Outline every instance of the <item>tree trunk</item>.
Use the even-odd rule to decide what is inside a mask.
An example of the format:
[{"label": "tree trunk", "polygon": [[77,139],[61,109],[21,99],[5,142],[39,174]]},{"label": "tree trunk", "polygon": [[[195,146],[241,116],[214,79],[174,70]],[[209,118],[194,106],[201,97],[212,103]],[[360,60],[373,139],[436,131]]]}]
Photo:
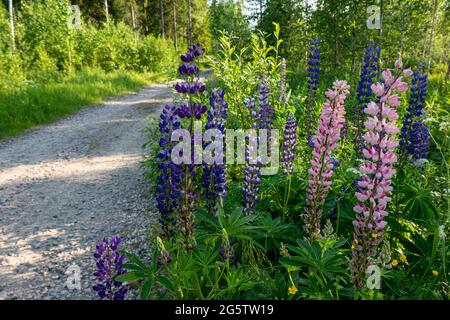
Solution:
[{"label": "tree trunk", "polygon": [[136,28],[136,20],[134,8],[132,1],[129,2],[130,7],[131,23],[132,30],[135,30]]},{"label": "tree trunk", "polygon": [[160,7],[161,29],[161,33],[163,38],[165,38],[165,30],[164,13],[164,0],[160,0]]},{"label": "tree trunk", "polygon": [[108,1],[106,0],[104,0],[105,10],[106,21],[109,22],[109,16],[108,5]]},{"label": "tree trunk", "polygon": [[192,23],[191,6],[191,0],[188,0],[188,45],[190,46],[192,43]]},{"label": "tree trunk", "polygon": [[10,25],[11,43],[11,47],[13,52],[14,52],[16,48],[15,43],[15,31],[14,27],[13,8],[13,0],[9,0],[9,13]]},{"label": "tree trunk", "polygon": [[174,45],[177,52],[178,50],[177,31],[177,17],[176,2],[177,1],[173,0],[173,29]]},{"label": "tree trunk", "polygon": [[428,72],[429,72],[431,64],[432,52],[433,42],[435,26],[436,26],[438,6],[438,1],[436,0],[434,0],[434,8],[432,24],[431,29],[429,46],[428,51],[428,59],[427,68]]}]

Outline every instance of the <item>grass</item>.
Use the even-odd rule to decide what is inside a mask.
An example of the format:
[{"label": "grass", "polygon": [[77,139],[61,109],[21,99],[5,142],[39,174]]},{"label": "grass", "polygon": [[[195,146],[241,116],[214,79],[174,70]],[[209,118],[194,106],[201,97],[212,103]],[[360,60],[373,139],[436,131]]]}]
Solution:
[{"label": "grass", "polygon": [[126,71],[117,71],[106,73],[99,69],[85,69],[79,72],[45,83],[35,83],[29,82],[15,88],[0,90],[0,140],[19,134],[25,130],[34,126],[51,122],[74,113],[83,107],[101,103],[106,98],[112,97],[135,91],[150,83],[166,80],[168,75],[158,74],[142,74]]}]

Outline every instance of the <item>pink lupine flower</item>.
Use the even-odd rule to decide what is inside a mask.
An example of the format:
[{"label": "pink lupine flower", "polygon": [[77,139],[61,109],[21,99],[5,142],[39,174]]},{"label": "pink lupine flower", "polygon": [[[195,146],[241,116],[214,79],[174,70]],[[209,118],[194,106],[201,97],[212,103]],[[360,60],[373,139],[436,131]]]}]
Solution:
[{"label": "pink lupine flower", "polygon": [[372,84],[371,89],[379,98],[379,103],[370,102],[364,111],[369,117],[364,123],[367,131],[364,135],[365,147],[363,151],[365,161],[360,168],[361,177],[358,183],[358,189],[355,195],[358,201],[354,208],[356,219],[352,222],[355,228],[354,237],[354,242],[352,246],[352,258],[350,265],[353,283],[356,289],[362,289],[366,281],[366,271],[369,265],[374,263],[379,256],[379,248],[387,223],[384,219],[388,214],[386,208],[391,199],[389,195],[392,190],[391,179],[395,173],[393,166],[397,160],[394,150],[398,145],[395,136],[399,131],[394,122],[399,117],[395,109],[400,105],[399,93],[407,91],[407,84],[402,81],[402,74],[406,76],[410,75],[409,69],[401,70],[403,64],[399,58],[395,64],[397,71],[395,76],[391,70],[382,71],[383,83]]},{"label": "pink lupine flower", "polygon": [[322,206],[332,183],[331,179],[333,172],[333,160],[331,156],[333,150],[337,148],[341,130],[345,120],[344,116],[345,114],[344,102],[346,97],[349,92],[349,86],[344,80],[338,80],[333,83],[333,88],[326,92],[327,99],[323,106],[318,125],[315,137],[313,139],[314,146],[312,154],[309,183],[307,190],[307,205],[305,210],[304,223],[304,230],[310,241],[316,239],[320,234],[320,222],[322,214]]}]

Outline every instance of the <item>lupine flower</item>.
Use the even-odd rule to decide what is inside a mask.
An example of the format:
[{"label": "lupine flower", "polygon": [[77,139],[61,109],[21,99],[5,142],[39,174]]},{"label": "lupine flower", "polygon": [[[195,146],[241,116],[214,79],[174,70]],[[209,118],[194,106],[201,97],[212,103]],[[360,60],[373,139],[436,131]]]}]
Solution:
[{"label": "lupine flower", "polygon": [[[260,169],[260,163],[258,163],[258,159],[254,159],[252,155],[255,150],[252,149],[257,145],[256,137],[252,135],[249,139],[249,144],[246,148],[245,153],[246,165],[243,171],[244,179],[244,184],[242,189],[244,202],[244,214],[249,215],[255,213],[255,209],[257,202],[258,204],[259,196],[258,198],[261,172]],[[253,118],[257,118],[259,113],[256,110],[255,103],[255,99],[251,98],[245,99],[245,103],[251,114]],[[253,124],[253,129],[256,129],[259,124],[255,121]]]},{"label": "lupine flower", "polygon": [[270,106],[269,99],[270,88],[264,83],[264,79],[262,79],[258,86],[258,91],[259,109],[258,111],[259,129],[270,129],[274,118],[274,113],[275,113],[274,109]]},{"label": "lupine flower", "polygon": [[357,104],[355,107],[355,122],[357,126],[357,133],[356,137],[358,140],[355,144],[357,154],[361,154],[364,144],[362,134],[365,118],[364,109],[371,100],[372,94],[371,86],[374,82],[378,68],[377,66],[380,49],[377,45],[374,49],[373,42],[366,48],[364,55],[359,82],[358,83],[356,99],[357,99]]},{"label": "lupine flower", "polygon": [[231,245],[229,240],[228,235],[225,229],[222,229],[222,242],[219,253],[222,259],[226,261],[228,260],[230,262],[234,261],[236,258],[234,248],[235,247]]},{"label": "lupine flower", "polygon": [[123,300],[127,291],[126,286],[115,280],[116,276],[126,273],[122,268],[124,260],[124,256],[118,252],[118,247],[121,241],[119,237],[113,236],[110,242],[105,238],[96,246],[96,251],[94,254],[96,261],[96,270],[94,274],[97,277],[98,283],[92,287],[97,293],[101,299],[114,300]]},{"label": "lupine flower", "polygon": [[157,262],[160,267],[165,266],[172,261],[172,259],[169,252],[167,251],[161,238],[159,237],[156,238],[157,242],[158,252],[157,258]]},{"label": "lupine flower", "polygon": [[[176,91],[187,96],[186,103],[182,103],[177,110],[177,115],[181,118],[186,118],[190,120],[188,129],[193,140],[193,123],[195,119],[199,119],[207,110],[206,106],[193,102],[193,96],[203,93],[206,89],[204,84],[193,77],[198,74],[198,68],[194,63],[196,59],[204,53],[204,49],[198,44],[194,44],[189,47],[187,52],[180,57],[184,63],[179,70],[182,75],[184,75],[186,80],[175,85]],[[181,200],[178,207],[179,215],[177,226],[183,238],[183,244],[187,250],[192,249],[195,245],[194,233],[195,229],[195,219],[194,215],[195,205],[195,201],[198,197],[194,189],[192,178],[195,174],[195,165],[190,164],[186,164],[181,167],[184,173],[180,175],[182,180],[180,184],[180,196]]]},{"label": "lupine flower", "polygon": [[282,58],[281,63],[280,82],[280,101],[283,102],[287,102],[288,99],[286,95],[286,62],[285,58]]},{"label": "lupine flower", "polygon": [[[378,98],[378,103],[370,102],[364,110],[369,117],[364,123],[366,131],[363,137],[365,141],[365,146],[363,153],[366,160],[360,167],[361,176],[358,182],[359,189],[355,194],[358,202],[354,209],[356,213],[356,218],[353,223],[355,229],[354,236],[354,242],[352,246],[352,259],[350,263],[353,285],[358,289],[362,289],[365,284],[367,268],[379,257],[379,246],[382,242],[382,236],[387,223],[384,219],[388,214],[386,208],[391,199],[389,195],[392,190],[391,180],[395,173],[393,165],[397,160],[394,150],[399,144],[394,137],[398,130],[394,122],[398,117],[396,108],[401,104],[397,94],[407,90],[407,84],[402,81],[401,70],[401,59],[396,62],[398,74],[394,76],[389,68],[382,72],[383,81],[376,84],[372,84],[371,88]],[[408,75],[409,71],[405,69],[404,74]]]},{"label": "lupine flower", "polygon": [[411,157],[413,163],[418,163],[420,159],[426,159],[428,150],[429,138],[429,133],[427,125],[423,121],[424,110],[427,91],[427,75],[420,72],[420,70],[414,70],[413,75],[412,84],[408,108],[404,118],[403,125],[400,137],[400,143],[401,155],[403,162],[407,157]]},{"label": "lupine flower", "polygon": [[[226,171],[225,160],[220,164],[205,164],[203,172],[203,177],[205,193],[205,199],[210,212],[215,213],[217,204],[222,203],[226,193]],[[224,91],[220,90],[218,91],[214,89],[210,100],[211,107],[208,112],[208,120],[205,126],[205,130],[212,129],[218,129],[224,136],[225,132],[224,120],[227,116],[226,110],[228,106],[224,99]],[[224,151],[222,155],[224,158]]]},{"label": "lupine flower", "polygon": [[161,171],[157,179],[156,193],[157,207],[160,213],[159,221],[160,221],[164,234],[168,237],[171,235],[176,221],[173,213],[178,203],[178,198],[180,193],[179,188],[182,173],[180,167],[172,162],[170,154],[171,152],[172,144],[170,140],[172,132],[180,127],[180,123],[177,118],[176,111],[177,109],[175,105],[166,104],[163,109],[160,116],[159,130],[162,135],[159,142],[161,149],[158,155],[160,162],[158,166]]},{"label": "lupine flower", "polygon": [[283,143],[282,162],[282,166],[283,174],[288,175],[293,173],[293,162],[295,158],[296,143],[297,135],[297,122],[295,116],[289,115],[286,121],[284,132]]},{"label": "lupine flower", "polygon": [[327,90],[326,95],[327,99],[323,106],[314,142],[314,147],[312,152],[312,156],[309,181],[309,185],[307,189],[307,200],[304,229],[309,239],[312,240],[317,239],[320,234],[320,222],[324,203],[329,189],[331,185],[331,177],[333,173],[333,164],[332,151],[337,148],[341,130],[343,125],[345,112],[344,103],[346,97],[349,92],[349,85],[344,81],[334,81],[333,89]]},{"label": "lupine flower", "polygon": [[320,40],[318,39],[310,41],[310,45],[308,57],[308,76],[307,97],[305,101],[306,111],[305,109],[306,117],[306,130],[307,138],[311,137],[312,129],[312,121],[313,123],[312,115],[314,111],[316,100],[316,93],[318,88],[320,72],[320,48],[319,50]]}]

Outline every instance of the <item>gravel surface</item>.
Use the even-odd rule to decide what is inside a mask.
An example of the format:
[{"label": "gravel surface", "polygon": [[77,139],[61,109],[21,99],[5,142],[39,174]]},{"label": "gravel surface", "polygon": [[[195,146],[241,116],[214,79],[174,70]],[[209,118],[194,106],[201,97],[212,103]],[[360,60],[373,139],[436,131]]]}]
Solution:
[{"label": "gravel surface", "polygon": [[[97,242],[104,236],[120,235],[126,248],[142,254],[146,249],[145,244],[147,230],[155,221],[153,200],[148,197],[148,186],[140,166],[143,145],[146,139],[142,129],[145,125],[145,118],[160,111],[163,104],[170,101],[171,91],[167,85],[154,85],[137,93],[111,100],[99,106],[86,108],[74,115],[50,125],[36,128],[23,135],[0,144],[0,299],[96,299],[95,294],[91,288],[93,284],[94,261],[92,256]],[[80,270],[81,289],[66,286],[68,279],[73,278],[69,270]]]}]

